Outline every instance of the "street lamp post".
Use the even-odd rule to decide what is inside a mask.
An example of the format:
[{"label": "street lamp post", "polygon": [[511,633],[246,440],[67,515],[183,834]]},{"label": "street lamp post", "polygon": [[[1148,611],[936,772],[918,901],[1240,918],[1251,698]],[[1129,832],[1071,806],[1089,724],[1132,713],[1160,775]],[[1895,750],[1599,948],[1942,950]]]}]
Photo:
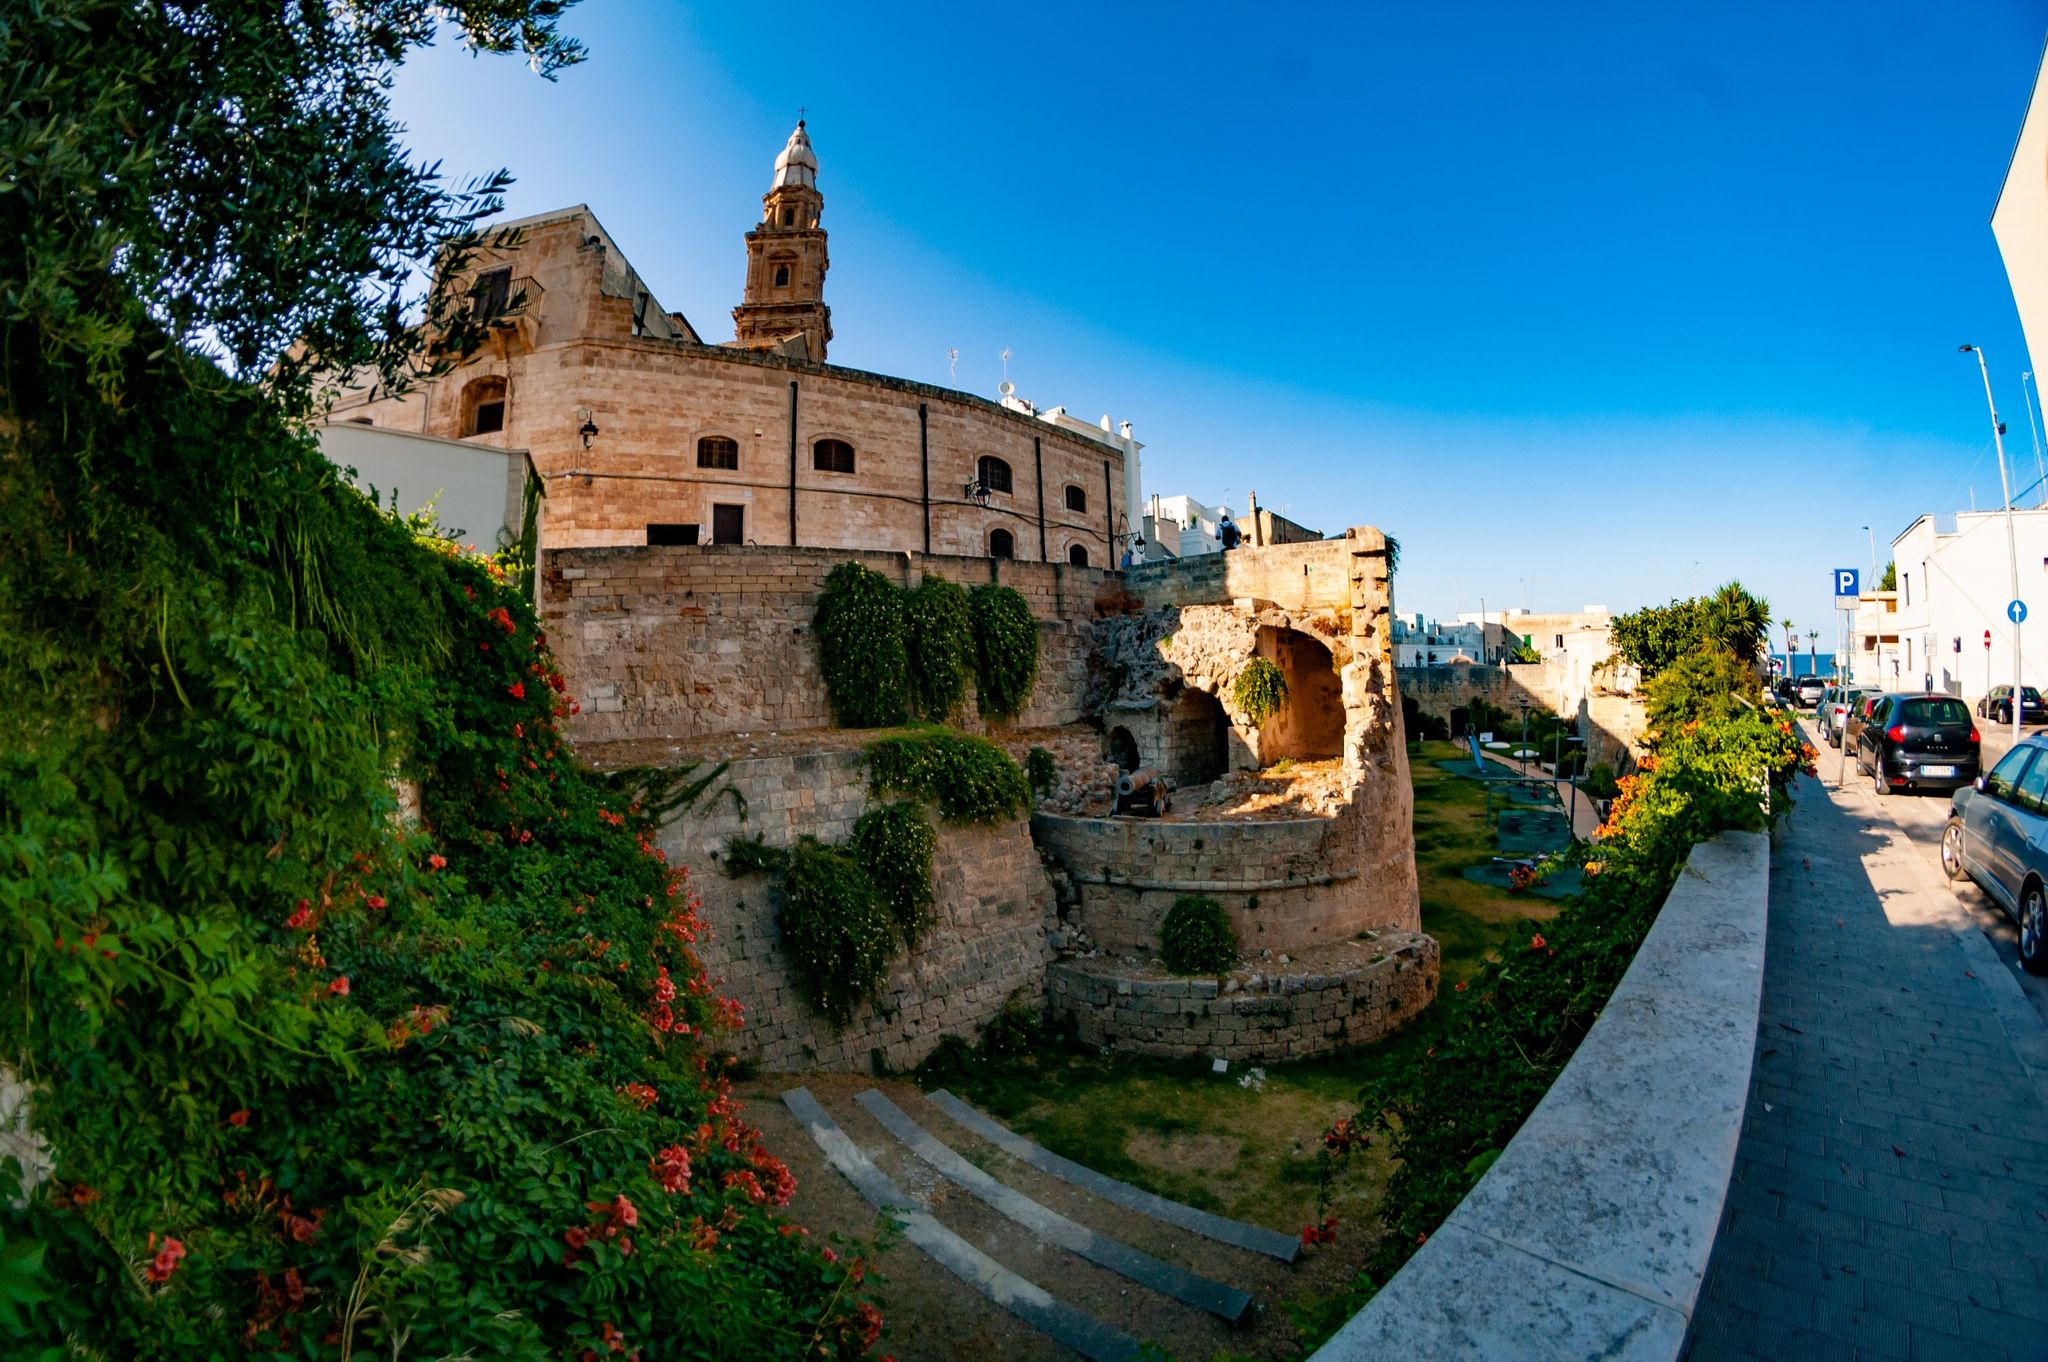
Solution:
[{"label": "street lamp post", "polygon": [[[2002,440],[2005,427],[1998,417],[1988,375],[1988,368],[1981,348],[1967,343],[1959,346],[1959,352],[1975,354],[1978,360],[1993,430],[2000,471],[2008,546],[2012,601],[2019,602],[2016,544],[2012,511],[2010,482]],[[2013,738],[2016,745],[2022,736],[2023,709],[2022,698],[2021,626],[2018,620],[2013,620],[2013,689],[2012,696]]]}]

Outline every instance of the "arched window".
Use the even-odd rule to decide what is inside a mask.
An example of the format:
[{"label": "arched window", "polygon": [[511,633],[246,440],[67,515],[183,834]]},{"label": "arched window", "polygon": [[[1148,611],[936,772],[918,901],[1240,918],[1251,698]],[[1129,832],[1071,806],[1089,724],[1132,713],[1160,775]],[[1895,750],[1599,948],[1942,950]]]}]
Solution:
[{"label": "arched window", "polygon": [[700,439],[697,445],[697,466],[701,468],[725,470],[737,470],[739,466],[739,447],[737,441],[731,438],[719,436],[708,436]]},{"label": "arched window", "polygon": [[503,377],[487,376],[473,380],[463,391],[463,419],[462,432],[465,436],[500,432],[505,428],[507,387]]},{"label": "arched window", "polygon": [[786,264],[779,264],[775,267],[773,281],[775,287],[787,287],[790,282],[790,267]]},{"label": "arched window", "polygon": [[1073,512],[1085,513],[1087,509],[1087,494],[1081,487],[1074,485],[1068,485],[1065,489],[1065,499],[1066,509]]},{"label": "arched window", "polygon": [[1089,556],[1087,548],[1083,545],[1077,543],[1070,546],[1067,557],[1070,565],[1085,567],[1089,565]]},{"label": "arched window", "polygon": [[1014,537],[1009,530],[997,528],[991,531],[988,537],[988,552],[990,557],[1000,559],[1013,559],[1015,555]]},{"label": "arched window", "polygon": [[855,473],[855,451],[851,444],[841,439],[825,438],[814,442],[814,470],[850,474]]},{"label": "arched window", "polygon": [[1009,494],[1013,492],[1013,480],[1011,467],[1007,462],[992,456],[981,456],[977,463],[977,477],[980,483],[992,493]]}]

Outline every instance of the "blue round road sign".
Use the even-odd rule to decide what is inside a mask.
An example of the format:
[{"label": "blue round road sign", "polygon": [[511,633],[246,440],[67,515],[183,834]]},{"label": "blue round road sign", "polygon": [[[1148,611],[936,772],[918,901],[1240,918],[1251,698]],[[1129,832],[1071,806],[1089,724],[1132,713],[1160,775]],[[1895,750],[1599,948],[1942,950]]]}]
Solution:
[{"label": "blue round road sign", "polygon": [[2027,616],[2027,607],[2022,600],[2014,599],[2008,604],[2007,613],[2009,620],[2017,624],[2023,622]]}]

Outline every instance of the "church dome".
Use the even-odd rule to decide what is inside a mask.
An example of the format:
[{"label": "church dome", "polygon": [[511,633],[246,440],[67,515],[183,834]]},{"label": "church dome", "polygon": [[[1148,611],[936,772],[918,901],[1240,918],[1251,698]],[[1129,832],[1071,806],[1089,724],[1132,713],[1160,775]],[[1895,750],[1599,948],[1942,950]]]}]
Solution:
[{"label": "church dome", "polygon": [[772,189],[790,186],[815,188],[818,163],[806,131],[804,121],[800,120],[781,153],[777,156]]}]

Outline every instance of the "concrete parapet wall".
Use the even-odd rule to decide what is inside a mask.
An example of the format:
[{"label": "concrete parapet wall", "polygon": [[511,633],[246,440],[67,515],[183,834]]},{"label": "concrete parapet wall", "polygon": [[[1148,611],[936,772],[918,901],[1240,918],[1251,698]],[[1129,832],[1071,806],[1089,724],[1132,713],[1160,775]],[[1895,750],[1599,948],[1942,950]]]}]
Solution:
[{"label": "concrete parapet wall", "polygon": [[969,587],[995,581],[1020,591],[1040,623],[1040,670],[1031,701],[1017,722],[1024,727],[1071,723],[1081,718],[1096,594],[1118,574],[1100,569],[986,558],[827,549],[738,546],[663,546],[550,550],[542,568],[541,612],[557,658],[583,708],[570,727],[579,741],[674,738],[832,727],[833,720],[810,626],[825,577],[842,562],[857,561],[901,585],[912,586],[928,573]]},{"label": "concrete parapet wall", "polygon": [[1245,950],[1297,951],[1346,939],[1365,929],[1411,927],[1407,903],[1360,882],[1356,830],[1349,817],[1176,823],[1132,818],[1086,818],[1039,813],[1031,821],[1037,845],[1058,858],[1080,891],[1080,926],[1104,950],[1149,956],[1157,950],[1159,926],[1175,899],[1184,894],[1210,894],[1226,908]]},{"label": "concrete parapet wall", "polygon": [[1678,1357],[1703,1280],[1732,1171],[1747,1098],[1761,996],[1768,897],[1769,837],[1728,833],[1697,846],[1629,970],[1561,1076],[1478,1184],[1402,1270],[1316,1354],[1320,1362],[1387,1358],[1504,1358],[1552,1362],[1598,1357],[1623,1362],[1668,1362]]},{"label": "concrete parapet wall", "polygon": [[1388,932],[1376,943],[1378,959],[1355,967],[1261,975],[1257,986],[1229,992],[1214,978],[1162,978],[1120,971],[1116,961],[1104,958],[1062,960],[1051,967],[1048,980],[1048,1008],[1054,1015],[1071,1018],[1083,1043],[1139,1054],[1164,1057],[1200,1055],[1237,1061],[1274,1061],[1377,1040],[1428,1006],[1436,994],[1440,950],[1433,939],[1419,934]]},{"label": "concrete parapet wall", "polygon": [[727,878],[719,867],[728,844],[735,836],[761,836],[771,846],[788,846],[804,833],[828,842],[843,842],[869,804],[865,753],[857,749],[798,756],[759,757],[734,762],[724,777],[748,802],[744,821],[730,797],[679,814],[661,829],[659,842],[673,863],[687,865],[710,935],[697,946],[709,977],[722,978],[719,990],[745,1007],[745,1026],[731,1038],[733,1051],[771,1071],[869,1071],[877,1058],[896,1069],[916,1065],[948,1034],[970,1039],[1015,995],[1034,1006],[1043,994],[1053,910],[1052,892],[1023,819],[986,829],[936,824],[939,835],[934,867],[937,921],[915,949],[899,955],[875,1002],[858,1010],[845,1028],[837,1029],[811,1009],[784,962],[778,918],[779,888],[769,875]]}]

